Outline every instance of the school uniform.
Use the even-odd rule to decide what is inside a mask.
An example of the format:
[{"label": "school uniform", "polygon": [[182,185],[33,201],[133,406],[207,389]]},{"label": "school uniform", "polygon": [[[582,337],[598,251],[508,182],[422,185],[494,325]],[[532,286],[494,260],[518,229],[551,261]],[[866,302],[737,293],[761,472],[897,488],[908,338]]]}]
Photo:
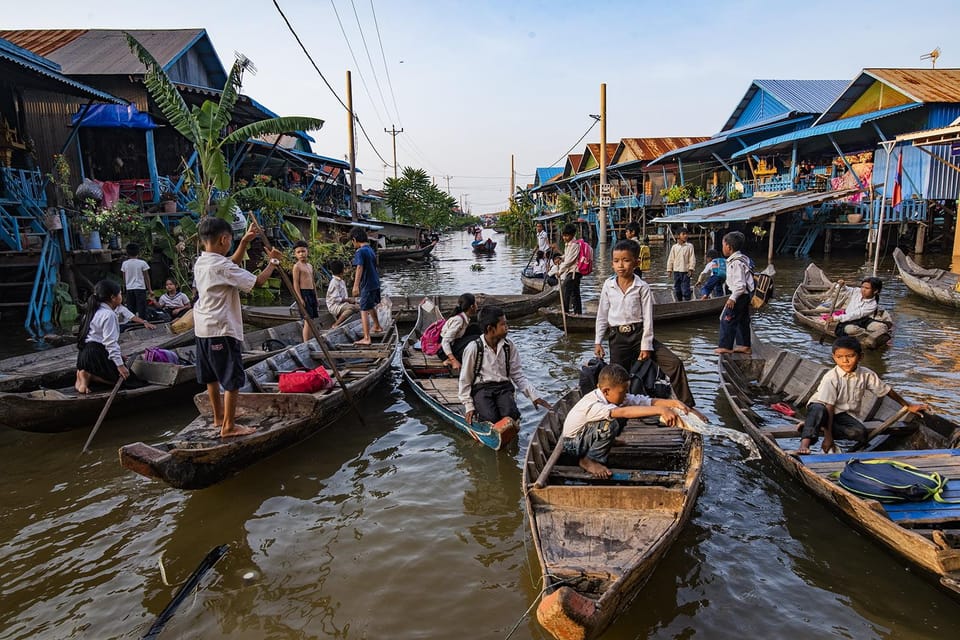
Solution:
[{"label": "school uniform", "polygon": [[605,465],[615,439],[622,431],[623,427],[621,421],[611,417],[611,412],[619,406],[651,406],[652,402],[650,398],[642,395],[626,394],[623,404],[619,405],[608,402],[600,389],[596,389],[580,399],[569,411],[564,421],[562,436],[564,453],[576,456],[578,460],[586,457]]},{"label": "school uniform", "polygon": [[171,314],[173,318],[179,317],[186,313],[189,309],[184,309],[176,313],[172,310],[176,308],[185,306],[190,304],[189,298],[183,292],[178,292],[172,296],[165,292],[158,298],[158,303],[161,308]]},{"label": "school uniform", "polygon": [[124,276],[127,295],[127,305],[142,319],[147,319],[147,289],[146,274],[150,268],[147,262],[139,258],[133,257],[127,259],[121,264],[121,271]]},{"label": "school uniform", "polygon": [[237,265],[225,256],[216,253],[203,251],[194,266],[195,282],[199,297],[194,310],[194,326],[198,356],[196,369],[198,382],[204,385],[218,381],[226,391],[238,390],[243,384],[245,378],[242,361],[243,326],[239,291],[250,292],[256,284],[256,276]]},{"label": "school uniform", "polygon": [[78,370],[82,370],[111,383],[115,383],[119,376],[118,368],[124,365],[119,344],[119,337],[120,331],[118,317],[112,308],[106,303],[102,303],[93,314],[85,341],[78,345],[79,351],[76,365]]},{"label": "school uniform", "polygon": [[344,281],[340,276],[334,275],[329,283],[325,299],[327,310],[337,319],[349,306],[353,306],[356,311],[358,308],[356,304],[347,302],[348,296],[346,285]]},{"label": "school uniform", "polygon": [[751,344],[750,327],[750,301],[754,287],[754,281],[748,257],[737,250],[726,259],[726,284],[730,292],[729,300],[734,302],[733,309],[725,307],[720,317],[719,347],[725,349],[732,349],[736,343],[749,348]]},{"label": "school uniform", "polygon": [[545,229],[537,233],[538,250],[542,251],[546,257],[550,251],[550,245],[547,233]]},{"label": "school uniform", "polygon": [[582,277],[577,268],[580,252],[580,242],[576,239],[572,239],[565,247],[558,273],[562,288],[563,304],[567,313],[582,314],[582,305],[580,287]]},{"label": "school uniform", "polygon": [[637,276],[625,292],[621,290],[614,275],[605,280],[601,288],[595,328],[595,345],[602,344],[603,338],[608,337],[610,350],[610,363],[621,365],[629,372],[639,357],[641,351],[653,351],[652,358],[668,377],[679,400],[691,407],[695,406],[683,363],[668,347],[654,338],[653,305],[653,295],[648,284]]},{"label": "school uniform", "polygon": [[719,297],[724,294],[724,285],[726,278],[726,258],[717,257],[708,262],[705,266],[699,277],[697,282],[705,281],[699,292],[701,296],[711,296]]},{"label": "school uniform", "polygon": [[464,350],[471,340],[476,340],[482,333],[477,323],[471,323],[466,313],[459,313],[446,320],[440,332],[441,346],[437,354],[441,360],[445,360],[452,354],[458,361],[462,359]]},{"label": "school uniform", "polygon": [[678,243],[672,247],[668,258],[667,271],[673,273],[675,298],[679,301],[690,300],[692,296],[690,274],[694,271],[696,264],[695,251],[692,244],[686,242],[682,244]]},{"label": "school uniform", "polygon": [[878,304],[876,298],[864,299],[860,287],[846,287],[848,298],[843,314],[832,317],[838,324],[835,329],[835,336],[841,336],[846,335],[846,328],[851,325],[866,329],[869,324],[874,321],[872,316],[878,312]]},{"label": "school uniform", "polygon": [[853,414],[861,415],[861,403],[867,391],[879,398],[888,394],[891,389],[874,371],[862,366],[849,373],[844,372],[838,365],[828,371],[821,380],[815,393],[808,402],[806,419],[801,430],[801,438],[810,438],[811,444],[817,441],[821,428],[826,425],[827,417],[826,405],[832,405],[834,409],[832,432],[835,438],[864,442],[866,438],[866,427]]},{"label": "school uniform", "polygon": [[[524,376],[518,352],[514,344],[508,339],[501,340],[494,350],[483,336],[468,343],[463,352],[459,381],[459,399],[464,406],[465,412],[476,411],[475,421],[496,422],[507,416],[519,421],[520,413],[515,400],[515,389],[520,389],[532,402],[540,397]],[[477,372],[477,358],[482,358],[481,366]]]}]

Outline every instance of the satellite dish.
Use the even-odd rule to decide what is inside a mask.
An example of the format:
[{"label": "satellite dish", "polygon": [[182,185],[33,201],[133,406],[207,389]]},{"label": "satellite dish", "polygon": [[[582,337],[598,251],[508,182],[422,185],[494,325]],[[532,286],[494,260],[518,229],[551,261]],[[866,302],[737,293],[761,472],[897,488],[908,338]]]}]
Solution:
[{"label": "satellite dish", "polygon": [[922,55],[920,59],[927,59],[931,60],[932,64],[932,68],[936,68],[936,62],[941,54],[941,50],[938,45],[934,50],[929,53]]}]

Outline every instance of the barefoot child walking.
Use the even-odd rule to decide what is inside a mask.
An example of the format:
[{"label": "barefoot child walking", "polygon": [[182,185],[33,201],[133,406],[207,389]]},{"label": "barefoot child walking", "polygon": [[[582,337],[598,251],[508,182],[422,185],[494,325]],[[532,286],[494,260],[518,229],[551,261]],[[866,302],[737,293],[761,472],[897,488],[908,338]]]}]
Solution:
[{"label": "barefoot child walking", "polygon": [[[261,285],[269,278],[282,255],[277,249],[272,250],[267,266],[256,276],[239,266],[250,243],[260,231],[254,220],[231,257],[227,258],[232,242],[231,224],[215,216],[205,216],[197,229],[203,249],[194,266],[195,280],[199,297],[194,312],[197,359],[196,367],[198,383],[206,385],[213,412],[213,425],[220,428],[222,438],[252,434],[256,429],[235,426],[235,414],[238,391],[244,381],[242,354],[243,329],[239,291],[249,292],[256,286]],[[220,392],[221,385],[225,391],[222,398]]]},{"label": "barefoot child walking", "polygon": [[314,274],[312,265],[308,262],[308,244],[304,240],[299,240],[294,245],[294,255],[296,259],[292,272],[293,284],[301,303],[306,310],[309,318],[304,318],[303,334],[303,342],[307,342],[313,335],[308,322],[319,317],[318,299],[316,294]]},{"label": "barefoot child walking", "polygon": [[354,227],[349,234],[356,252],[352,264],[356,267],[352,292],[354,297],[359,298],[363,338],[355,343],[361,345],[371,345],[371,318],[374,334],[383,332],[375,307],[381,300],[380,281],[376,266],[376,256],[369,244],[366,231],[359,227]]}]

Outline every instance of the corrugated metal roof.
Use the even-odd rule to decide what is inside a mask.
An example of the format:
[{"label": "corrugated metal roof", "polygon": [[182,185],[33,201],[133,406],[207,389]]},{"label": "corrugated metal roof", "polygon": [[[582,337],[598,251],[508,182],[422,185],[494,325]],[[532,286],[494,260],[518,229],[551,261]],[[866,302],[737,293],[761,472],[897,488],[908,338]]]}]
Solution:
[{"label": "corrugated metal roof", "polygon": [[[650,161],[670,151],[709,140],[708,136],[697,136],[695,137],[664,137],[642,138],[622,138],[620,144],[638,160],[645,161]],[[611,159],[620,159],[617,154]]]},{"label": "corrugated metal roof", "polygon": [[741,100],[721,130],[726,131],[733,127],[749,104],[758,90],[764,90],[794,113],[821,114],[836,100],[848,85],[848,80],[802,80],[758,79],[753,81]]},{"label": "corrugated metal roof", "polygon": [[88,31],[84,29],[60,29],[58,30],[0,30],[0,37],[8,40],[20,47],[30,50],[40,56],[46,56],[66,45]]},{"label": "corrugated metal roof", "polygon": [[863,72],[889,84],[917,102],[960,102],[960,69],[889,69],[867,68]]},{"label": "corrugated metal roof", "polygon": [[865,124],[889,116],[924,106],[922,104],[912,103],[878,111],[824,123],[765,140],[736,152],[731,157],[735,159],[762,150],[766,150],[798,140],[859,128]]},{"label": "corrugated metal roof", "polygon": [[554,177],[563,173],[563,167],[541,167],[536,169],[536,177],[534,186],[539,186],[544,184]]},{"label": "corrugated metal roof", "polygon": [[58,66],[54,63],[14,44],[0,37],[0,60],[5,60],[22,68],[70,88],[62,90],[66,93],[87,97],[118,104],[127,104],[123,100],[74,80],[67,77],[58,72]]},{"label": "corrugated metal roof", "polygon": [[829,201],[843,198],[856,193],[858,188],[824,192],[805,192],[797,194],[788,194],[766,197],[757,196],[703,208],[677,215],[660,217],[651,221],[652,224],[718,224],[723,225],[735,222],[746,222],[781,214]]}]

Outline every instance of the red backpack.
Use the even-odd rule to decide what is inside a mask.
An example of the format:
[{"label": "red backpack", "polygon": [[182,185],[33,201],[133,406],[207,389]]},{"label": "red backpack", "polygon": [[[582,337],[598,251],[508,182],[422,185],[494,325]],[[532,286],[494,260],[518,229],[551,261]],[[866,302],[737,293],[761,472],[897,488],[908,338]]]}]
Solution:
[{"label": "red backpack", "polygon": [[582,275],[588,275],[592,273],[594,260],[594,254],[592,246],[583,239],[579,239],[578,241],[580,245],[577,266],[577,271]]},{"label": "red backpack", "polygon": [[333,382],[329,374],[322,365],[312,370],[287,372],[279,375],[278,385],[280,393],[313,393],[333,386]]},{"label": "red backpack", "polygon": [[441,331],[447,319],[441,318],[430,325],[425,329],[420,339],[421,351],[426,355],[436,355],[441,347]]}]

